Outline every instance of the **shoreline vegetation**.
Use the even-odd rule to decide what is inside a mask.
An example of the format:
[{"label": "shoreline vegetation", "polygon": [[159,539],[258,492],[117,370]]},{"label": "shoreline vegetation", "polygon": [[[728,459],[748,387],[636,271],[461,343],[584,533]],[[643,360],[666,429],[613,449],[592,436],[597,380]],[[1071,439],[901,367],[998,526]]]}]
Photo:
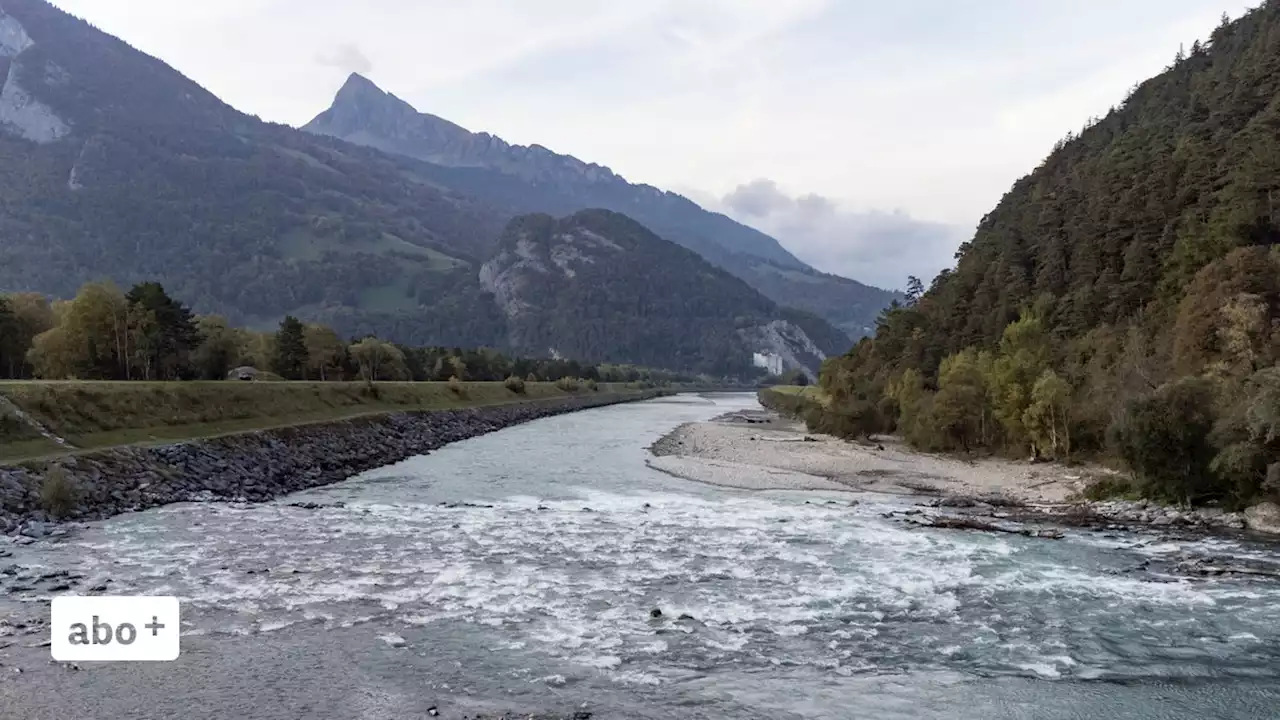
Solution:
[{"label": "shoreline vegetation", "polygon": [[156,282],[137,283],[126,293],[108,281],[85,284],[73,299],[54,301],[36,293],[0,294],[0,462],[123,445],[172,441],[357,417],[373,413],[451,409],[540,400],[606,391],[732,386],[731,380],[668,370],[616,364],[597,364],[559,357],[541,358],[511,357],[491,348],[419,347],[388,342],[372,336],[343,339],[330,328],[286,316],[274,333],[234,327],[219,315],[195,315]]},{"label": "shoreline vegetation", "polygon": [[[593,386],[547,382],[525,383],[516,390],[504,382],[378,382],[371,386],[360,382],[297,382],[245,383],[224,381],[158,382],[0,381],[0,463],[11,463],[127,445],[174,442],[285,427],[338,421],[379,414],[472,408],[601,394],[638,392],[658,387],[648,383],[600,383]],[[667,389],[683,389],[684,385],[670,385]]]},{"label": "shoreline vegetation", "polygon": [[975,459],[917,451],[897,437],[877,436],[870,440],[852,441],[813,431],[790,410],[818,400],[817,389],[776,388],[760,391],[764,411],[741,411],[706,422],[683,425],[651,446],[651,468],[683,479],[739,489],[891,494],[934,498],[926,504],[935,510],[908,513],[901,520],[938,527],[1052,536],[1056,531],[1035,529],[1036,524],[1083,526],[1117,531],[1145,526],[1190,532],[1233,532],[1247,530],[1270,534],[1280,533],[1280,518],[1263,505],[1239,513],[1217,508],[1180,508],[1145,500],[1091,500],[1085,495],[1092,485],[1113,480],[1121,473],[1098,465],[1016,461],[994,457]]}]

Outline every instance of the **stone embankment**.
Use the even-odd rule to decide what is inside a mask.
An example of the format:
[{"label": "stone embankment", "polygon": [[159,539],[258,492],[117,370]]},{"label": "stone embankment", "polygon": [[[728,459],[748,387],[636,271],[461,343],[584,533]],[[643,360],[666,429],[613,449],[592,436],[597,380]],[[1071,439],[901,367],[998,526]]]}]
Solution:
[{"label": "stone embankment", "polygon": [[52,471],[65,477],[73,499],[57,519],[92,520],[178,502],[225,500],[261,502],[309,488],[336,483],[357,474],[435,450],[449,444],[536,419],[594,407],[653,398],[666,393],[652,390],[623,393],[601,393],[568,398],[456,410],[415,412],[368,416],[330,423],[301,425],[197,440],[162,446],[126,446],[58,458],[44,463],[0,468],[0,532],[39,538],[55,530],[45,478]]}]

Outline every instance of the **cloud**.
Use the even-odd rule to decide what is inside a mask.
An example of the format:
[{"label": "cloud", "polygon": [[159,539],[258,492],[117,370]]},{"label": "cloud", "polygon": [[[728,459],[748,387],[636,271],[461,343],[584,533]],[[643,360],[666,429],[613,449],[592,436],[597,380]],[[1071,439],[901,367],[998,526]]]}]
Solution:
[{"label": "cloud", "polygon": [[737,187],[717,202],[721,211],[774,236],[797,257],[821,270],[884,288],[902,289],[909,275],[919,276],[927,284],[941,270],[952,265],[955,249],[971,233],[968,228],[916,219],[903,210],[855,210],[834,199],[814,193],[793,196],[783,191],[774,180],[758,179]]},{"label": "cloud", "polygon": [[345,73],[359,73],[366,76],[373,71],[373,63],[363,51],[355,43],[343,43],[327,49],[317,54],[316,59],[319,64],[338,68]]}]

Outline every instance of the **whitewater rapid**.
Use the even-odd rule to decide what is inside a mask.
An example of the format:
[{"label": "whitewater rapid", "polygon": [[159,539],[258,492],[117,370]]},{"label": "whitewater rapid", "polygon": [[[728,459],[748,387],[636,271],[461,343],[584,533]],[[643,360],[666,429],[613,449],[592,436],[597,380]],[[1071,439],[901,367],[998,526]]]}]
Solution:
[{"label": "whitewater rapid", "polygon": [[[1009,693],[1060,705],[1064,697],[1127,709],[1127,717],[1180,717],[1204,702],[1222,717],[1255,717],[1251,698],[1270,697],[1280,681],[1280,583],[1222,577],[1194,580],[1138,570],[1145,562],[1182,554],[1246,557],[1272,551],[1244,538],[1167,539],[1155,534],[1110,535],[1070,529],[1062,540],[918,528],[883,516],[912,506],[918,499],[837,492],[745,492],[691,484],[645,467],[645,446],[679,424],[754,405],[748,395],[675,399],[577,413],[513,428],[267,505],[184,504],[98,522],[58,543],[22,548],[20,563],[83,574],[83,586],[109,583],[112,594],[178,595],[184,601],[184,642],[219,657],[236,648],[339,643],[361,653],[397,653],[450,662],[469,689],[436,678],[436,693],[510,697],[526,703],[587,702],[615,710],[617,717],[792,717],[853,717],[846,705],[855,696],[878,716],[1021,717],[956,706],[954,698],[990,695],[998,708],[1008,704]],[[42,600],[36,591],[4,600],[4,607],[29,610]],[[1172,688],[1173,712],[1147,697],[1152,687]]]}]

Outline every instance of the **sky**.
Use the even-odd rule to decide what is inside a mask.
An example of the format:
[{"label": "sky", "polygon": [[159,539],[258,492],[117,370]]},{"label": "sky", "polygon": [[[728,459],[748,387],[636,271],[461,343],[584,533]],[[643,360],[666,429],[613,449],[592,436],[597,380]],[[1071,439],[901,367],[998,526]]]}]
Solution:
[{"label": "sky", "polygon": [[928,279],[952,264],[955,249],[1017,179],[1037,166],[1058,139],[1122,101],[1133,84],[1162,71],[1181,46],[1206,37],[1224,12],[1236,18],[1259,0],[675,0],[466,0],[54,0],[54,4],[162,59],[242,111],[299,126],[326,108],[349,73],[358,71],[419,109],[518,144],[536,144],[610,167],[627,179],[673,190],[775,236],[795,255],[819,268],[883,287],[902,288],[909,274]]}]

